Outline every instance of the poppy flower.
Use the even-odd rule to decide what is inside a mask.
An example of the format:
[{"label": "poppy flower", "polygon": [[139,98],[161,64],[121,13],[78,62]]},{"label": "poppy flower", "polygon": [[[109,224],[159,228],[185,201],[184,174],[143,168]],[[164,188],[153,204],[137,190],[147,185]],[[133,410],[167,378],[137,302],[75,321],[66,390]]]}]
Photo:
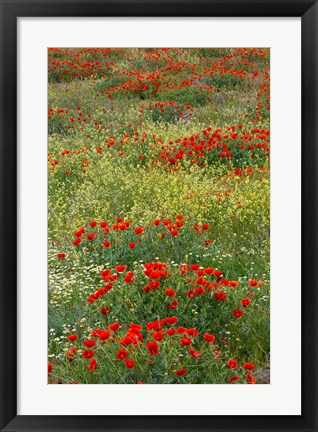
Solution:
[{"label": "poppy flower", "polygon": [[94,347],[96,344],[97,343],[93,340],[85,340],[83,343],[84,346],[90,348]]},{"label": "poppy flower", "polygon": [[234,369],[236,369],[238,365],[238,362],[236,360],[230,359],[232,360],[229,360],[226,364],[229,368]]},{"label": "poppy flower", "polygon": [[128,356],[128,352],[124,349],[119,349],[116,354],[117,359],[120,360],[126,359]]},{"label": "poppy flower", "polygon": [[103,315],[107,315],[110,310],[110,307],[102,307],[101,310],[101,314]]},{"label": "poppy flower", "polygon": [[209,229],[209,225],[205,223],[206,224],[202,224],[202,229],[204,230],[208,230]]},{"label": "poppy flower", "polygon": [[155,339],[157,341],[161,341],[163,338],[163,333],[159,331],[155,332],[154,332],[152,336],[154,340]]},{"label": "poppy flower", "polygon": [[194,357],[195,358],[199,358],[201,354],[200,351],[197,351],[191,348],[189,348],[189,351],[190,355]]},{"label": "poppy flower", "polygon": [[215,336],[213,334],[205,333],[203,337],[207,342],[212,343],[215,341]]},{"label": "poppy flower", "polygon": [[178,322],[178,318],[174,316],[173,317],[169,317],[165,319],[165,322],[170,325],[175,324]]},{"label": "poppy flower", "polygon": [[96,221],[92,221],[88,224],[92,227],[94,227],[98,224],[97,223]]},{"label": "poppy flower", "polygon": [[58,253],[57,256],[59,260],[62,259],[63,259],[67,256],[66,255],[65,253]]},{"label": "poppy flower", "polygon": [[126,367],[129,369],[130,369],[134,368],[135,364],[134,360],[130,359],[126,359],[125,362]]},{"label": "poppy flower", "polygon": [[236,307],[233,311],[233,315],[235,318],[239,318],[243,316],[244,315],[243,311],[237,308]]},{"label": "poppy flower", "polygon": [[93,371],[97,369],[97,364],[96,359],[91,359],[88,366],[88,370]]},{"label": "poppy flower", "polygon": [[107,248],[110,247],[111,243],[108,241],[106,241],[102,243],[103,246]]},{"label": "poppy flower", "polygon": [[91,241],[92,240],[93,240],[96,235],[96,233],[92,232],[94,233],[90,233],[86,236],[87,240]]},{"label": "poppy flower", "polygon": [[69,341],[72,342],[76,341],[78,338],[79,337],[75,334],[71,334],[73,335],[69,335],[68,338]]},{"label": "poppy flower", "polygon": [[170,303],[167,304],[167,308],[172,309],[174,309],[178,307],[178,302],[176,299],[174,300]]},{"label": "poppy flower", "polygon": [[236,375],[232,376],[231,376],[229,380],[230,384],[231,383],[238,381],[240,378],[240,376]]},{"label": "poppy flower", "polygon": [[48,373],[50,374],[51,373],[53,369],[53,365],[49,362],[48,363]]},{"label": "poppy flower", "polygon": [[243,365],[244,368],[248,370],[254,370],[255,365],[250,363],[245,362]]},{"label": "poppy flower", "polygon": [[138,235],[143,233],[144,231],[142,227],[137,227],[134,229],[134,233]]},{"label": "poppy flower", "polygon": [[172,289],[167,288],[165,291],[166,295],[166,296],[170,296],[172,297],[176,295],[174,294],[176,294],[174,290]]},{"label": "poppy flower", "polygon": [[184,346],[188,346],[191,345],[191,339],[187,338],[188,337],[184,337],[182,338],[181,338],[179,342],[180,342],[180,344]]},{"label": "poppy flower", "polygon": [[249,280],[249,285],[252,287],[257,287],[258,285],[258,281],[256,280]]},{"label": "poppy flower", "polygon": [[136,244],[135,242],[131,242],[130,241],[129,246],[131,249],[135,248]]},{"label": "poppy flower", "polygon": [[94,351],[92,350],[87,350],[83,352],[82,355],[83,358],[88,359],[94,357]]},{"label": "poppy flower", "polygon": [[143,384],[143,382],[141,381],[137,381],[137,384]]},{"label": "poppy flower", "polygon": [[226,296],[225,292],[221,291],[219,292],[215,292],[214,295],[215,299],[220,301],[224,301],[223,302],[227,300],[227,294]]},{"label": "poppy flower", "polygon": [[134,282],[134,272],[129,272],[125,275],[124,280],[126,283],[130,283]]},{"label": "poppy flower", "polygon": [[119,328],[119,324],[120,323],[116,322],[113,324],[109,325],[109,330],[114,331],[118,330]]},{"label": "poppy flower", "polygon": [[116,272],[120,273],[125,271],[127,267],[124,265],[119,265],[115,267],[116,271]]},{"label": "poppy flower", "polygon": [[244,298],[241,300],[241,304],[244,306],[242,307],[246,307],[249,306],[251,302],[249,298]]},{"label": "poppy flower", "polygon": [[99,336],[100,340],[104,341],[105,340],[109,339],[110,335],[110,332],[108,330],[104,330],[100,332]]},{"label": "poppy flower", "polygon": [[247,384],[255,384],[257,380],[256,379],[251,373],[250,373],[246,375]]},{"label": "poppy flower", "polygon": [[187,369],[183,368],[182,369],[175,371],[175,374],[178,376],[182,376],[186,374],[187,373]]},{"label": "poppy flower", "polygon": [[73,245],[76,246],[78,246],[81,242],[81,240],[82,239],[78,238],[77,239],[73,241]]},{"label": "poppy flower", "polygon": [[205,274],[209,275],[213,275],[214,273],[214,269],[212,268],[205,268],[204,271]]},{"label": "poppy flower", "polygon": [[157,355],[159,354],[158,345],[156,342],[147,342],[146,346],[147,346],[148,351],[150,355]]}]

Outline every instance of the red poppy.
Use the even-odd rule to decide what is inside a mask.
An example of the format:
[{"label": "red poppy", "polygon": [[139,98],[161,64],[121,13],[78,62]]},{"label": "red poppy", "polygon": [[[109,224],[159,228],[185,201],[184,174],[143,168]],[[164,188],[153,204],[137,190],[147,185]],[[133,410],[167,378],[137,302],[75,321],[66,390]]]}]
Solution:
[{"label": "red poppy", "polygon": [[249,285],[252,287],[257,287],[258,285],[258,281],[256,280],[249,280]]},{"label": "red poppy", "polygon": [[163,338],[163,333],[159,331],[155,332],[154,332],[152,336],[154,340],[155,339],[157,341],[161,341]]},{"label": "red poppy", "polygon": [[88,359],[94,357],[94,351],[92,350],[87,350],[83,352],[82,355],[83,358]]},{"label": "red poppy", "polygon": [[109,330],[114,331],[118,330],[119,328],[119,324],[120,323],[116,322],[113,324],[109,325]]},{"label": "red poppy", "polygon": [[165,322],[170,325],[175,324],[178,322],[178,318],[174,316],[173,317],[169,317],[165,319]]},{"label": "red poppy", "polygon": [[117,359],[120,360],[126,359],[128,356],[128,352],[124,349],[119,349],[116,354]]},{"label": "red poppy", "polygon": [[215,341],[215,336],[212,334],[205,333],[203,337],[207,342],[212,343]]},{"label": "red poppy", "polygon": [[136,227],[134,230],[135,234],[138,234],[136,235],[141,234],[144,232],[144,231],[142,227]]},{"label": "red poppy", "polygon": [[195,358],[199,358],[201,354],[200,351],[195,351],[194,349],[190,348],[189,347],[189,351],[190,355],[194,357]]},{"label": "red poppy", "polygon": [[223,302],[227,300],[227,294],[226,296],[225,292],[221,291],[219,292],[215,292],[214,295],[215,299],[220,301],[224,301]]},{"label": "red poppy", "polygon": [[202,229],[204,230],[208,230],[209,229],[209,225],[207,224],[202,224]]},{"label": "red poppy", "polygon": [[107,315],[110,310],[110,307],[102,307],[101,310],[101,314],[103,315]]},{"label": "red poppy", "polygon": [[190,346],[191,344],[191,339],[187,338],[188,337],[184,337],[182,338],[181,338],[179,342],[182,344],[180,345],[186,346]]},{"label": "red poppy", "polygon": [[135,364],[134,360],[130,359],[126,359],[125,362],[126,367],[129,369],[130,369],[134,368]]},{"label": "red poppy", "polygon": [[108,248],[109,246],[110,248],[111,243],[109,241],[105,241],[104,243],[103,241],[103,246]]},{"label": "red poppy", "polygon": [[53,365],[49,362],[48,363],[48,373],[50,374],[51,373],[53,369]]},{"label": "red poppy", "polygon": [[175,294],[176,294],[174,290],[172,289],[167,288],[165,291],[166,295],[169,296],[175,296]]},{"label": "red poppy", "polygon": [[110,335],[110,332],[108,330],[104,330],[100,332],[99,336],[100,340],[104,341],[105,340],[109,339]]},{"label": "red poppy", "polygon": [[232,376],[231,376],[229,380],[231,384],[232,383],[238,381],[240,378],[240,376],[236,375]]},{"label": "red poppy", "polygon": [[62,259],[63,259],[67,256],[66,255],[65,253],[58,253],[57,256],[59,260]]},{"label": "red poppy", "polygon": [[131,249],[135,248],[136,244],[135,242],[131,242],[130,241],[129,246]]},{"label": "red poppy", "polygon": [[232,360],[229,360],[226,364],[229,368],[234,369],[236,369],[238,365],[238,362],[236,360],[230,359]]},{"label": "red poppy", "polygon": [[147,346],[148,351],[150,355],[157,355],[159,354],[158,345],[156,342],[147,342],[146,346]]},{"label": "red poppy", "polygon": [[186,374],[187,372],[188,371],[184,368],[181,369],[176,371],[175,370],[175,374],[178,376],[182,376]]},{"label": "red poppy", "polygon": [[244,368],[248,370],[254,370],[255,365],[250,363],[245,362],[243,365]]},{"label": "red poppy", "polygon": [[246,307],[249,306],[251,302],[249,298],[244,298],[241,300],[241,304],[244,306],[242,307]]},{"label": "red poppy", "polygon": [[178,302],[176,299],[174,300],[170,303],[167,304],[167,308],[172,309],[174,309],[178,307]]},{"label": "red poppy", "polygon": [[126,283],[130,283],[134,282],[134,272],[129,272],[125,275],[124,279]]},{"label": "red poppy", "polygon": [[97,364],[96,359],[91,359],[88,366],[88,370],[93,371],[97,369]]},{"label": "red poppy", "polygon": [[92,232],[94,233],[91,233],[86,236],[87,240],[91,241],[92,240],[93,240],[96,235],[96,233]]},{"label": "red poppy", "polygon": [[251,373],[250,373],[246,375],[247,384],[255,384],[257,380],[256,379]]},{"label": "red poppy", "polygon": [[84,346],[90,348],[94,347],[96,344],[97,343],[93,340],[85,340],[83,343]]},{"label": "red poppy", "polygon": [[73,335],[69,335],[68,338],[69,341],[72,342],[76,341],[78,338],[79,337],[75,334],[71,334]]},{"label": "red poppy", "polygon": [[119,273],[123,272],[125,271],[127,267],[124,265],[119,265],[115,267],[116,271]]},{"label": "red poppy", "polygon": [[239,318],[243,316],[244,315],[243,311],[237,308],[236,307],[233,311],[233,315],[235,318]]},{"label": "red poppy", "polygon": [[96,221],[92,221],[88,224],[92,227],[94,227],[98,224],[97,223]]}]

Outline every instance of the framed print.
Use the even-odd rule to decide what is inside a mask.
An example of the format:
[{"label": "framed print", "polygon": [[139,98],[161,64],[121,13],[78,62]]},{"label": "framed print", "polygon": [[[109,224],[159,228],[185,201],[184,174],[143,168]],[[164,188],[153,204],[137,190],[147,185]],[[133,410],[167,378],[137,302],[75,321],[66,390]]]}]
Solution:
[{"label": "framed print", "polygon": [[205,2],[57,2],[1,1],[1,164],[1,431],[77,430],[317,430],[316,212],[317,78],[317,5],[315,1],[254,2],[235,1],[228,3],[213,0]]}]

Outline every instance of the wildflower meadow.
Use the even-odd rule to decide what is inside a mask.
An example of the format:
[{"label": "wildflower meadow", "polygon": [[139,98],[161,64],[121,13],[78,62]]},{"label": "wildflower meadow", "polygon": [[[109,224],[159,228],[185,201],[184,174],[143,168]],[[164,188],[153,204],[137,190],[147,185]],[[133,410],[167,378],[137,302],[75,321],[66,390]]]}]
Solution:
[{"label": "wildflower meadow", "polygon": [[265,48],[49,48],[48,56],[48,384],[270,384],[270,50]]}]

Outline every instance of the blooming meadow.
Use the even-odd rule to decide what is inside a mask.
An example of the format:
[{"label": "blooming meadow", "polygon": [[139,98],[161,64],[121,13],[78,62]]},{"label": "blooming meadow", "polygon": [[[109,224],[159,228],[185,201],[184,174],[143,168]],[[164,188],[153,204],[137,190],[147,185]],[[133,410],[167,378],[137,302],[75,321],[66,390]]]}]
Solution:
[{"label": "blooming meadow", "polygon": [[270,122],[270,90],[269,49],[237,48],[155,48],[151,49],[97,48],[50,48],[48,52],[48,278],[48,383],[56,384],[268,384],[270,380]]}]

